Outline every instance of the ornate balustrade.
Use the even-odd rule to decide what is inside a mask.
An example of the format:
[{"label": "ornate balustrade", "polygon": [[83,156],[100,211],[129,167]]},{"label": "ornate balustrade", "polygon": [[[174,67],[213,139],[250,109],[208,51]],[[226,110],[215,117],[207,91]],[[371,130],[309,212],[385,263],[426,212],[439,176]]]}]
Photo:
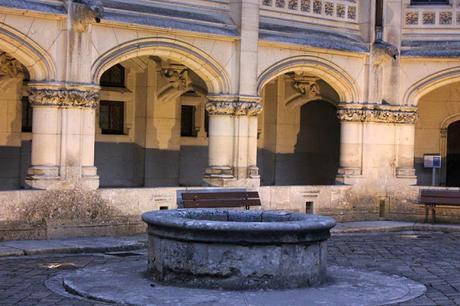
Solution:
[{"label": "ornate balustrade", "polygon": [[358,10],[358,5],[355,0],[261,0],[261,8],[265,9],[309,16],[314,17],[336,20],[340,21],[357,22]]},{"label": "ornate balustrade", "polygon": [[404,24],[406,28],[443,28],[460,27],[460,0],[452,0],[451,5],[407,5],[404,11]]}]

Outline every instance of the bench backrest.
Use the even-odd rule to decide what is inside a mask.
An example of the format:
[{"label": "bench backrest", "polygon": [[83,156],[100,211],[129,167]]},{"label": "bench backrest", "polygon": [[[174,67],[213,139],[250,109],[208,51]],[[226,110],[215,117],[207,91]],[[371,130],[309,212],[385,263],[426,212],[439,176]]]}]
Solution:
[{"label": "bench backrest", "polygon": [[420,193],[419,202],[426,204],[460,204],[460,191],[450,190],[423,189],[421,189]]},{"label": "bench backrest", "polygon": [[182,197],[184,208],[217,208],[234,207],[238,207],[261,206],[260,198],[259,197],[258,192],[253,192],[249,191],[247,192],[187,192],[182,194]]}]

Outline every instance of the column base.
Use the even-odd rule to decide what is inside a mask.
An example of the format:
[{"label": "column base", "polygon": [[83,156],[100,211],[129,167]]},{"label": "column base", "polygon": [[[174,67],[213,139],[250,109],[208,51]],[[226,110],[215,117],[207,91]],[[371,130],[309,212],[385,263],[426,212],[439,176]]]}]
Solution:
[{"label": "column base", "polygon": [[348,185],[352,185],[359,181],[362,177],[362,169],[360,168],[339,168],[338,171],[336,178],[337,183],[342,184]]},{"label": "column base", "polygon": [[97,176],[97,171],[96,167],[81,167],[81,177],[72,176],[67,178],[60,177],[61,170],[56,166],[34,166],[29,168],[25,182],[26,188],[44,190],[53,190],[60,189],[65,190],[79,188],[91,190],[95,190],[99,188],[99,176]]},{"label": "column base", "polygon": [[[230,167],[211,167],[205,170],[205,174],[203,178],[206,186],[219,187],[240,187],[250,189],[257,189],[260,185],[260,178],[258,175],[258,168],[257,170],[257,174],[252,177],[240,179],[241,178],[236,178],[233,174],[233,169]],[[252,174],[255,174],[254,169],[252,169]]]},{"label": "column base", "polygon": [[417,178],[416,173],[414,168],[397,168],[396,171],[396,178],[399,179],[407,181],[407,184],[412,185],[416,185],[417,183]]}]

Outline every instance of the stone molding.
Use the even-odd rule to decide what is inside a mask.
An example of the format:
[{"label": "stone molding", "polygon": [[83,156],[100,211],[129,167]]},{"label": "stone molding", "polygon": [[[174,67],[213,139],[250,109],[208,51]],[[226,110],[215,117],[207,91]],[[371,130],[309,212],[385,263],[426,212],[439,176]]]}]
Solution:
[{"label": "stone molding", "polygon": [[396,177],[399,178],[416,178],[416,173],[415,168],[397,168],[396,171]]},{"label": "stone molding", "polygon": [[415,124],[418,118],[417,107],[393,105],[371,104],[347,103],[339,103],[337,113],[338,117],[341,121],[364,122],[388,123],[409,124]]},{"label": "stone molding", "polygon": [[262,104],[260,104],[260,97],[254,96],[208,96],[208,103],[206,103],[206,109],[210,115],[218,115],[241,116],[258,116],[262,112],[263,108]]},{"label": "stone molding", "polygon": [[99,87],[95,86],[71,85],[45,87],[37,84],[38,85],[31,85],[29,89],[29,100],[32,106],[48,106],[68,108],[87,108],[94,109],[97,107],[100,100]]}]

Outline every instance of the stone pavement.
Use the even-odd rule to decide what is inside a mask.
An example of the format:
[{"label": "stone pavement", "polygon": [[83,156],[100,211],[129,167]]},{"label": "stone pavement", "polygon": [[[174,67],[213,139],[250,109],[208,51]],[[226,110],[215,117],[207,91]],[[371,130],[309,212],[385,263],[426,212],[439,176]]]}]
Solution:
[{"label": "stone pavement", "polygon": [[[0,257],[11,256],[36,255],[57,254],[71,254],[116,251],[127,251],[142,248],[146,246],[147,235],[134,235],[136,236],[112,237],[97,237],[77,238],[53,240],[4,241],[6,242],[0,242]],[[430,224],[407,222],[385,221],[363,221],[357,222],[338,223],[336,227],[332,229],[332,234],[337,235],[355,233],[379,233],[409,231],[429,231],[452,232],[460,232],[460,225]]]},{"label": "stone pavement", "polygon": [[[453,231],[448,233],[415,231],[384,233],[349,234],[343,233],[334,235],[329,241],[329,260],[331,264],[373,271],[379,271],[404,276],[425,284],[428,290],[426,294],[414,300],[401,304],[406,306],[451,305],[460,305],[460,233]],[[56,254],[6,257],[0,258],[0,305],[101,305],[94,302],[62,296],[47,289],[44,282],[62,271],[87,267],[108,263],[123,263],[128,255],[136,256],[139,251],[125,252],[105,254],[72,254],[60,255]]]},{"label": "stone pavement", "polygon": [[116,237],[99,237],[77,238],[53,240],[37,240],[15,241],[10,241],[0,242],[0,257],[11,256],[33,255],[56,254],[81,253],[106,252],[111,251],[126,251],[133,250],[145,247],[146,239],[146,235],[134,235],[136,236]]}]

